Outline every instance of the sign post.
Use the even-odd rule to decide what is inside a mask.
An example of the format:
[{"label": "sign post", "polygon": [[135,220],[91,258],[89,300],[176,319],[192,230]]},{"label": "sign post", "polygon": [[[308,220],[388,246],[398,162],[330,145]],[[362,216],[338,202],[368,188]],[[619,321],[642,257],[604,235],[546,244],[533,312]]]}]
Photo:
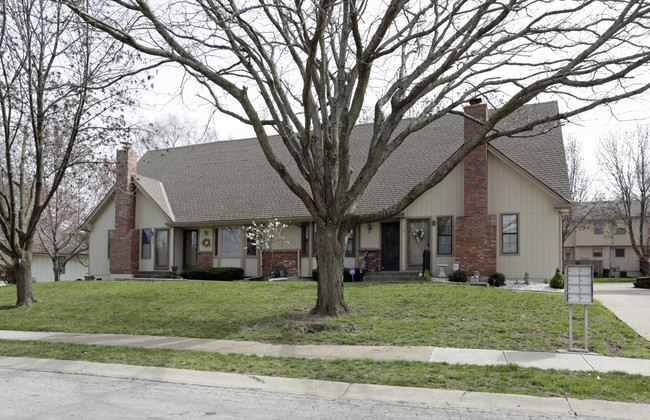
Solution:
[{"label": "sign post", "polygon": [[[569,305],[569,314],[570,318],[569,323],[569,351],[581,351],[588,352],[588,307],[593,304],[593,266],[579,265],[568,265],[565,271],[566,275],[565,288],[565,303]],[[584,330],[584,334],[585,344],[583,349],[573,347],[573,317],[572,308],[574,304],[579,304],[584,306],[584,315],[585,319]]]}]

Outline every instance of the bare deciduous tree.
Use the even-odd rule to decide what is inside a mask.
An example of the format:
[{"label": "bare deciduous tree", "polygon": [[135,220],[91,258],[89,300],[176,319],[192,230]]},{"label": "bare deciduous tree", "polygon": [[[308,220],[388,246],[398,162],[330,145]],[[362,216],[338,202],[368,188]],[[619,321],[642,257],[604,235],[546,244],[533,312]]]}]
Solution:
[{"label": "bare deciduous tree", "polygon": [[[643,275],[650,275],[650,128],[646,126],[637,126],[636,130],[619,133],[611,133],[602,139],[599,157],[599,162],[607,179],[608,190],[614,198],[610,207],[615,216],[624,222],[634,251],[638,257]],[[638,219],[638,226],[634,225]]]},{"label": "bare deciduous tree", "polygon": [[[356,224],[382,220],[401,212],[418,197],[441,181],[470,151],[497,138],[526,132],[541,124],[564,120],[598,106],[646,91],[649,86],[644,76],[650,56],[647,28],[650,6],[646,1],[634,0],[549,2],[540,0],[481,1],[333,0],[282,1],[188,0],[156,3],[154,8],[145,0],[110,0],[114,13],[92,14],[80,9],[74,1],[60,0],[96,27],[150,57],[178,62],[204,86],[217,110],[251,126],[268,161],[290,190],[301,199],[316,223],[319,276],[317,304],[311,313],[336,316],[349,310],[343,295],[342,268],[348,231]],[[463,114],[459,106],[477,95],[487,99],[495,109],[473,137],[396,202],[374,213],[357,214],[356,204],[381,166],[408,136],[449,113]],[[548,94],[571,101],[571,109],[556,115],[517,121],[506,129],[497,130],[497,124],[515,114],[520,107]],[[351,169],[350,158],[351,131],[365,107],[372,107],[373,136],[362,166]],[[269,141],[269,133],[278,133],[292,160],[283,162]]]},{"label": "bare deciduous tree", "polygon": [[39,222],[37,233],[40,249],[48,255],[52,262],[54,281],[58,281],[67,263],[88,251],[88,234],[81,229],[81,225],[95,205],[107,194],[113,183],[112,168],[103,165],[93,164],[91,165],[80,165],[69,169],[43,213]]},{"label": "bare deciduous tree", "polygon": [[594,178],[586,173],[584,166],[584,160],[582,154],[582,150],[575,136],[569,135],[565,142],[565,149],[570,191],[572,195],[572,199],[574,204],[563,217],[562,222],[562,242],[564,244],[569,236],[577,230],[584,228],[585,222],[596,206],[596,202],[599,198],[597,194],[593,193],[591,189]]},{"label": "bare deciduous tree", "polygon": [[[88,154],[114,137],[119,137],[119,131],[109,135],[107,130],[120,128],[124,107],[132,104],[131,95],[137,81],[116,83],[128,75],[134,56],[125,51],[125,46],[100,33],[91,32],[89,25],[62,5],[44,0],[7,0],[0,3],[0,104],[2,141],[0,148],[0,253],[17,281],[17,306],[29,305],[38,300],[34,292],[31,273],[31,264],[34,241],[41,216],[53,198],[68,168],[85,160]],[[78,6],[85,9],[90,4],[78,1]]]},{"label": "bare deciduous tree", "polygon": [[193,145],[217,140],[217,133],[208,125],[201,127],[197,121],[187,117],[179,117],[173,114],[169,114],[164,117],[148,123],[141,123],[136,136],[136,140],[133,146],[134,150],[141,156],[148,150],[154,150]]}]

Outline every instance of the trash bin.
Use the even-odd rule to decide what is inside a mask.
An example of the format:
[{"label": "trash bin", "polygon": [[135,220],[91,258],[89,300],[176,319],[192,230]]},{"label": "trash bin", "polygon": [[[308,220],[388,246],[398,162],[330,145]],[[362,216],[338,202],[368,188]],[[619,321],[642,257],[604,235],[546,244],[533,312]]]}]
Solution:
[{"label": "trash bin", "polygon": [[620,271],[620,277],[623,278],[627,278],[627,271]]},{"label": "trash bin", "polygon": [[610,276],[610,269],[603,269],[603,277],[605,278],[609,278]]}]

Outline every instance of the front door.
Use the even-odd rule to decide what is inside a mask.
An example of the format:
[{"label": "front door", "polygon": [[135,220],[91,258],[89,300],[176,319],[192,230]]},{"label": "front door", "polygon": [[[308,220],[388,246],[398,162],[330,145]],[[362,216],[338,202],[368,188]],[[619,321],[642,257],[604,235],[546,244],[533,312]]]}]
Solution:
[{"label": "front door", "polygon": [[400,222],[388,222],[386,223],[382,223],[381,228],[381,262],[383,271],[395,271],[399,270],[400,246]]},{"label": "front door", "polygon": [[183,255],[183,269],[195,269],[197,266],[198,238],[198,231],[194,230],[184,230]]},{"label": "front door", "polygon": [[154,269],[159,270],[165,270],[169,269],[169,244],[168,240],[169,236],[169,229],[155,229],[155,251]]}]

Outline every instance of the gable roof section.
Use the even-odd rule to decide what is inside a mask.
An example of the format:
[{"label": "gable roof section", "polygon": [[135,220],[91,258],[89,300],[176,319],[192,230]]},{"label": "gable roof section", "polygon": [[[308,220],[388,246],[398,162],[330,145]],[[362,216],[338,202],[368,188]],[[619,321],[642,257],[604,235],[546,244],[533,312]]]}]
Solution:
[{"label": "gable roof section", "polygon": [[[138,163],[138,175],[142,185],[153,186],[158,179],[168,195],[169,210],[178,224],[258,220],[277,218],[285,219],[310,217],[302,202],[290,191],[266,160],[256,138],[216,142],[147,152]],[[367,213],[393,204],[414,186],[443,163],[445,159],[461,146],[463,141],[463,117],[450,114],[408,137],[380,168],[359,201],[356,212]],[[556,127],[538,130],[537,137],[502,138],[492,142],[492,146],[516,165],[568,202],[570,198],[561,129]],[[355,127],[351,137],[351,165],[353,179],[362,166],[369,146],[373,128],[372,123]],[[520,119],[557,112],[556,102],[526,106],[514,118]],[[276,136],[270,139],[276,154],[294,175],[305,185],[280,138]]]},{"label": "gable roof section", "polygon": [[160,181],[146,177],[137,173],[133,180],[135,183],[137,188],[150,198],[153,202],[157,204],[166,215],[173,221],[175,220],[173,211],[172,211],[164,186]]},{"label": "gable roof section", "polygon": [[[552,123],[539,126],[533,132],[520,136],[499,138],[489,144],[527,173],[564,199],[567,203],[571,203],[571,195],[568,178],[564,146],[561,128]],[[523,124],[529,119],[549,115],[557,114],[559,112],[556,101],[526,106],[514,113],[503,123],[510,124],[513,119],[518,124]]]},{"label": "gable roof section", "polygon": [[[573,221],[578,222],[582,220],[591,221],[608,221],[621,220],[620,215],[624,213],[622,203],[619,201],[593,201],[589,202],[584,202],[576,203],[572,216]],[[639,201],[633,201],[632,203],[631,210],[632,218],[641,218],[641,207]],[[650,216],[650,209],[648,209],[646,213]]]}]

